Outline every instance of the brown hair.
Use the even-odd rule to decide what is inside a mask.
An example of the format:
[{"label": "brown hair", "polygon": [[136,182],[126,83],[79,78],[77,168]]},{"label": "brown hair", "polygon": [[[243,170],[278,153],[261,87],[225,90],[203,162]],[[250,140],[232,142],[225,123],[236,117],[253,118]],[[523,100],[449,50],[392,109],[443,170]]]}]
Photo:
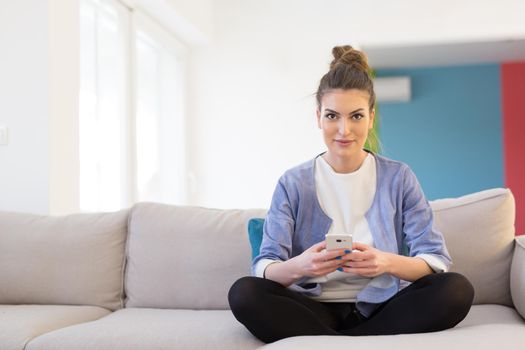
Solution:
[{"label": "brown hair", "polygon": [[332,49],[332,54],[334,58],[330,65],[330,70],[321,79],[316,95],[318,107],[321,110],[321,101],[324,94],[328,91],[335,89],[345,89],[343,90],[354,89],[363,90],[369,93],[369,104],[370,110],[374,107],[376,98],[373,87],[372,76],[372,71],[368,64],[368,60],[364,53],[353,48],[349,45],[337,46]]}]

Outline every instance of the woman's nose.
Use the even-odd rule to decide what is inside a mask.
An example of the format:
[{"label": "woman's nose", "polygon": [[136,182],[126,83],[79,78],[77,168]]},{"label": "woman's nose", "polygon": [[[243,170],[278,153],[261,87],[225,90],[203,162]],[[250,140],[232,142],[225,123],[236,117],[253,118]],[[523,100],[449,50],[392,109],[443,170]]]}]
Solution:
[{"label": "woman's nose", "polygon": [[342,135],[346,135],[350,133],[351,125],[351,123],[345,118],[341,118],[339,122],[339,133]]}]

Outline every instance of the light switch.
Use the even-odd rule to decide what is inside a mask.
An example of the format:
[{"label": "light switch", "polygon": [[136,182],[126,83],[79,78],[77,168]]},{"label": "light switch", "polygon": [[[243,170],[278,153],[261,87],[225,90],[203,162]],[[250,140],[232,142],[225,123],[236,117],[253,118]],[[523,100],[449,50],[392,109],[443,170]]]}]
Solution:
[{"label": "light switch", "polygon": [[8,143],[8,131],[7,126],[0,126],[0,145],[7,145]]}]

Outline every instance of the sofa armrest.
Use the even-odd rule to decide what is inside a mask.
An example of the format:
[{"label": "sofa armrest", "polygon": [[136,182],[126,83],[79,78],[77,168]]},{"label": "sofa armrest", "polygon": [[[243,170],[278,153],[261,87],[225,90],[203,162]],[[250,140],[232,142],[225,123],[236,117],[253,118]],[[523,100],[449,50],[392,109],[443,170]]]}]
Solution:
[{"label": "sofa armrest", "polygon": [[510,281],[511,295],[515,307],[522,317],[525,318],[525,235],[515,237],[515,247],[512,260]]}]

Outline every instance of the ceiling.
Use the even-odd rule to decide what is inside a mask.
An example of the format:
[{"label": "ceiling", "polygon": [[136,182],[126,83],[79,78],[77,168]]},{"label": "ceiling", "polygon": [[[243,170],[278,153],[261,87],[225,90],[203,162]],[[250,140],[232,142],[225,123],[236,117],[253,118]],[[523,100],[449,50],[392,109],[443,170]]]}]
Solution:
[{"label": "ceiling", "polygon": [[485,41],[462,43],[422,44],[399,45],[393,46],[367,46],[363,45],[361,48],[368,56],[371,66],[376,69],[383,68],[421,67],[476,64],[491,63],[495,63],[525,60],[525,39],[509,39],[511,40]]}]

